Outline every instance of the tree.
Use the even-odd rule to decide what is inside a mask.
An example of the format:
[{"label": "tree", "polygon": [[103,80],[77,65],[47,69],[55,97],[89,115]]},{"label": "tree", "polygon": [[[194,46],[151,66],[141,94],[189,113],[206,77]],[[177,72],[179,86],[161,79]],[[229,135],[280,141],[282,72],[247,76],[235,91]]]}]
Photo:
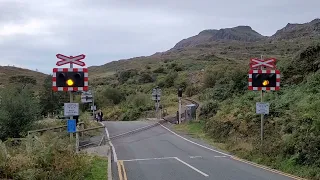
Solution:
[{"label": "tree", "polygon": [[21,85],[21,88],[24,89],[28,84],[35,85],[36,85],[37,82],[36,79],[35,79],[31,76],[18,75],[16,76],[12,76],[9,78],[9,82],[14,84],[19,85],[17,84]]},{"label": "tree", "polygon": [[65,92],[54,92],[52,89],[52,77],[50,74],[49,77],[48,75],[44,81],[43,86],[43,87],[40,92],[40,99],[41,111],[41,115],[46,115],[49,113],[57,113],[61,108],[64,102],[67,102],[68,96],[69,95]]},{"label": "tree", "polygon": [[22,134],[27,132],[30,128],[34,121],[36,121],[39,116],[40,109],[38,99],[34,96],[34,92],[28,88],[20,89],[11,85],[10,87],[6,87],[6,89],[2,89],[0,93],[1,100],[0,107],[0,140],[4,140],[9,137],[19,138]]}]

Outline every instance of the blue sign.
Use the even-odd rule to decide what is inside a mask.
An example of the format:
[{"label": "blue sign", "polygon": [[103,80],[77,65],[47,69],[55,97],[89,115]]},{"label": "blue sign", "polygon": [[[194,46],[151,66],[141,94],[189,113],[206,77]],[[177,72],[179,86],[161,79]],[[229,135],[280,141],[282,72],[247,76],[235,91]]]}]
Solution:
[{"label": "blue sign", "polygon": [[76,132],[76,120],[72,119],[70,120],[68,120],[67,123],[67,130],[69,133],[73,133]]}]

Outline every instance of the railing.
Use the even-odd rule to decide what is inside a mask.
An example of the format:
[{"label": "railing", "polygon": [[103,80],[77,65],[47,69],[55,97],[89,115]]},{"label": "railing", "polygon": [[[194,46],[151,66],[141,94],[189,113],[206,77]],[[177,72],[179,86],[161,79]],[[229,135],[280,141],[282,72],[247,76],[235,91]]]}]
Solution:
[{"label": "railing", "polygon": [[[67,128],[67,125],[61,125],[63,126],[59,126],[47,128],[40,129],[28,131],[28,137],[30,134],[37,133],[42,134],[44,132],[49,131],[53,131],[59,129],[59,130],[61,133],[63,128]],[[81,128],[84,129],[84,124],[85,126],[84,122],[80,122],[78,123]]]},{"label": "railing", "polygon": [[[105,145],[107,141],[106,136],[105,126],[97,126],[99,127],[95,127],[86,129],[79,130],[75,132],[76,136],[76,152],[78,152],[82,149],[89,147],[94,147],[98,146]],[[81,137],[80,135],[81,133]]]}]

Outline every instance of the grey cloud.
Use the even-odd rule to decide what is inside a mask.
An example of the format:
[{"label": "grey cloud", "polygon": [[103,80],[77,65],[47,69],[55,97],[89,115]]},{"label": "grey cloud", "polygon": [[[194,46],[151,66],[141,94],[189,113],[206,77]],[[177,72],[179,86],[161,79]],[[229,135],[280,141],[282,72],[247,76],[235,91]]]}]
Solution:
[{"label": "grey cloud", "polygon": [[0,36],[0,65],[9,62],[50,73],[57,60],[55,54],[60,53],[68,55],[75,55],[83,53],[87,55],[86,61],[88,65],[99,65],[114,60],[139,56],[148,55],[169,49],[180,40],[194,35],[205,29],[217,29],[242,25],[248,25],[263,35],[271,35],[290,22],[304,23],[318,17],[319,0],[310,0],[306,3],[299,0],[268,0],[260,1],[248,0],[244,1],[232,0],[221,2],[210,0],[197,1],[193,0],[164,0],[160,1],[142,0],[94,0],[60,0],[52,1],[32,0],[0,0],[0,28],[10,23],[19,24],[26,23],[31,20],[38,20],[46,25],[40,29],[36,28],[37,33],[26,34],[22,32],[8,36]]}]

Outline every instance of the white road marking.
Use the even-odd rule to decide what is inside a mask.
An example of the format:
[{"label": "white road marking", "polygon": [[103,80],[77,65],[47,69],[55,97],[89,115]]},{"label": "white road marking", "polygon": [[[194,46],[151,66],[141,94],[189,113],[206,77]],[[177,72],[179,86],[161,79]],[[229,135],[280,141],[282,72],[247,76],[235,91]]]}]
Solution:
[{"label": "white road marking", "polygon": [[192,166],[189,164],[176,157],[175,158],[175,159],[184,164],[192,169],[196,171],[204,176],[208,177],[209,175]]},{"label": "white road marking", "polygon": [[123,160],[121,161],[125,162],[136,161],[140,161],[155,160],[170,159],[174,159],[177,157],[162,157],[160,158],[152,158],[138,159]]},{"label": "white road marking", "polygon": [[188,156],[191,158],[201,158],[203,156]]},{"label": "white road marking", "polygon": [[[120,161],[126,162],[141,161],[156,160],[171,159],[175,159],[185,165],[199,173],[203,175],[204,176],[208,177],[209,175],[203,172],[189,164],[183,161],[177,157],[163,157],[159,158],[153,158],[137,159],[122,160]],[[195,157],[202,157],[200,156],[192,156]]]},{"label": "white road marking", "polygon": [[157,123],[153,124],[139,128],[126,132],[112,136],[112,138],[113,138],[127,134],[131,133],[132,132],[133,132],[146,128],[154,126],[154,125]]},{"label": "white road marking", "polygon": [[226,156],[213,156],[216,157],[228,157]]},{"label": "white road marking", "polygon": [[113,153],[114,161],[117,162],[118,161],[116,152],[114,147],[110,139],[109,133],[107,129],[106,125],[105,125],[101,122],[98,122],[102,125],[105,126],[105,132],[106,132],[108,140],[109,140],[109,145],[111,146]]},{"label": "white road marking", "polygon": [[191,143],[206,149],[211,151],[216,152],[229,157],[234,157],[230,155],[216,150],[209,148],[200,144],[194,142],[179,135],[172,131],[168,128],[159,123],[161,126],[170,132],[186,141],[190,142]]}]

